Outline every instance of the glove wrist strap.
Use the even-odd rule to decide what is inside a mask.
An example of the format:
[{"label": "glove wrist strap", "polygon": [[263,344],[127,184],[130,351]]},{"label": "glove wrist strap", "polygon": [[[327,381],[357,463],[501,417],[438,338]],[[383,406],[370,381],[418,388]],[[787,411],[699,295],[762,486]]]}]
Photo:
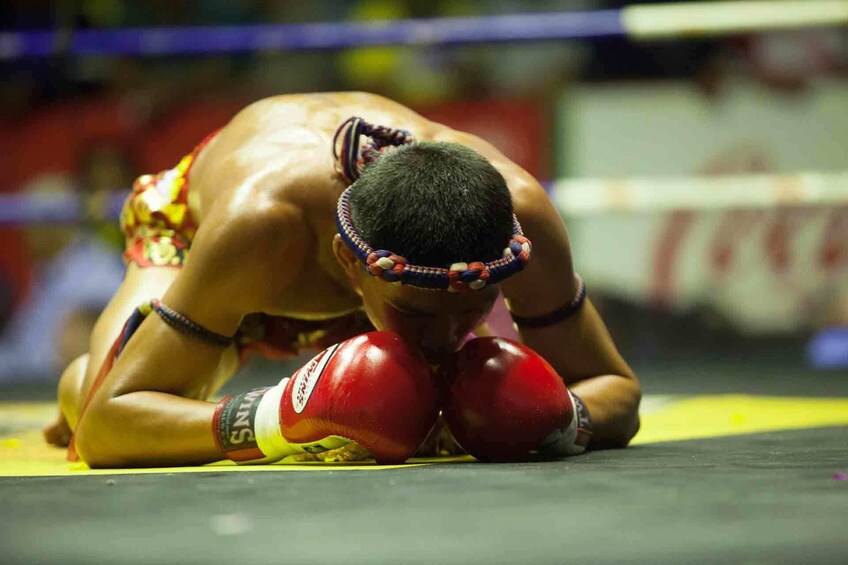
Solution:
[{"label": "glove wrist strap", "polygon": [[255,389],[245,393],[226,397],[217,406],[213,420],[213,433],[219,449],[225,457],[239,464],[266,464],[276,462],[290,455],[309,453],[318,453],[342,447],[350,442],[347,438],[332,435],[306,443],[291,443],[283,436],[280,415],[281,400],[291,379],[287,378],[275,387]]},{"label": "glove wrist strap", "polygon": [[[213,420],[213,433],[219,449],[225,457],[237,463],[268,463],[282,458],[270,448],[267,409],[260,410],[261,405],[268,406],[273,399],[274,391],[279,387],[255,389],[245,393],[227,396],[217,406]],[[277,434],[283,442],[281,433],[277,430]]]},{"label": "glove wrist strap", "polygon": [[574,420],[577,424],[577,428],[575,436],[575,445],[581,446],[583,451],[587,450],[591,440],[593,427],[591,415],[582,400],[570,390],[569,393],[574,403],[575,411],[575,415]]},{"label": "glove wrist strap", "polygon": [[574,409],[572,418],[567,427],[556,430],[547,437],[537,449],[540,454],[550,457],[561,457],[579,454],[585,452],[590,442],[592,434],[592,421],[588,410],[582,400],[574,393],[568,391]]}]

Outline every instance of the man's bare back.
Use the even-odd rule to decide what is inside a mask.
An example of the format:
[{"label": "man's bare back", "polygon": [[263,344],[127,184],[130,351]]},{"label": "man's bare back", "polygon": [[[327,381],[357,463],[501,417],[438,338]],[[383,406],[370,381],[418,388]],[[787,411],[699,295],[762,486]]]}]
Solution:
[{"label": "man's bare back", "polygon": [[[334,134],[341,123],[350,116],[366,116],[369,121],[415,132],[416,139],[428,140],[446,129],[385,98],[366,93],[329,93],[325,94],[277,96],[255,103],[238,114],[201,152],[191,171],[191,189],[196,195],[190,204],[201,226],[212,207],[227,207],[237,215],[241,209],[250,214],[257,203],[288,203],[303,213],[308,232],[303,242],[311,259],[292,284],[298,290],[296,294],[287,294],[267,313],[290,317],[313,319],[339,316],[361,307],[361,302],[349,288],[339,265],[333,256],[331,241],[336,232],[334,213],[338,197],[345,186],[331,152]],[[269,263],[269,268],[280,268]]]}]

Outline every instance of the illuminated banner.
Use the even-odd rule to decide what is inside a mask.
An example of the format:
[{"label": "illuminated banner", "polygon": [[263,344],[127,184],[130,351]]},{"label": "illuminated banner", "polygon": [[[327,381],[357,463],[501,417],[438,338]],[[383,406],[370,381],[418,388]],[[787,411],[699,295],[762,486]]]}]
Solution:
[{"label": "illuminated banner", "polygon": [[[563,98],[560,108],[563,173],[573,177],[607,178],[590,191],[565,188],[554,194],[567,221],[574,249],[576,267],[591,286],[638,303],[654,304],[677,310],[708,306],[743,330],[755,332],[782,332],[820,325],[833,315],[830,311],[848,287],[848,200],[827,197],[844,193],[848,140],[848,83],[824,82],[804,93],[776,93],[752,83],[730,85],[715,98],[705,97],[689,83],[583,87]],[[817,171],[821,174],[789,175],[796,171]],[[758,201],[773,195],[774,204]]]}]

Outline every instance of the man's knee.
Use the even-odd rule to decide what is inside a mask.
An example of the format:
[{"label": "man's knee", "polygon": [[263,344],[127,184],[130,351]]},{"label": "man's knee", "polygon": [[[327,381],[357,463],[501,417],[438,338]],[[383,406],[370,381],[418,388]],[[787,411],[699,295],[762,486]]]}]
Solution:
[{"label": "man's knee", "polygon": [[78,357],[70,363],[61,376],[58,389],[58,399],[60,410],[65,417],[68,424],[72,430],[76,428],[79,414],[80,397],[88,364],[89,355],[87,353]]}]

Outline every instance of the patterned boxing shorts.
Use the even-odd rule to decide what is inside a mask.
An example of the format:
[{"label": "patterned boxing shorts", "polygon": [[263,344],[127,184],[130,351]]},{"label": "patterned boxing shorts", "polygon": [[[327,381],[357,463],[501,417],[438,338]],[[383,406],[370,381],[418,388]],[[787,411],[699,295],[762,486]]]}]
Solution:
[{"label": "patterned boxing shorts", "polygon": [[184,263],[192,240],[198,227],[189,207],[189,176],[192,165],[200,151],[218,132],[214,132],[208,136],[188,155],[183,158],[176,167],[155,175],[142,175],[134,182],[132,190],[122,209],[120,223],[126,241],[124,255],[125,263],[135,263],[141,267],[163,266],[170,267],[181,267]]}]

